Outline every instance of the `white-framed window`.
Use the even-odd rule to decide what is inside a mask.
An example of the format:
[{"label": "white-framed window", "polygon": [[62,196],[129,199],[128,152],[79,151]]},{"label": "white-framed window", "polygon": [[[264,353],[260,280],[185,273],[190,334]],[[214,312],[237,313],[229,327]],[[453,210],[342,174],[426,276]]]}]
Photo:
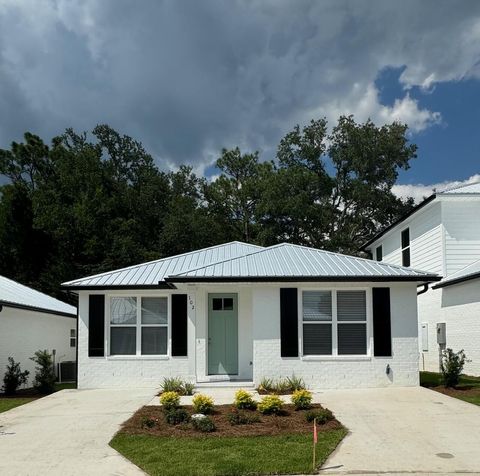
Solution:
[{"label": "white-framed window", "polygon": [[368,313],[367,292],[364,288],[353,290],[302,290],[302,322],[303,356],[336,356],[351,355],[366,356],[368,352],[368,334],[367,317]]},{"label": "white-framed window", "polygon": [[167,296],[110,296],[109,301],[109,355],[113,356],[118,355],[123,356],[160,355],[164,356],[168,354],[168,332],[169,300]]},{"label": "white-framed window", "polygon": [[383,260],[383,250],[382,245],[380,245],[376,247],[376,257],[375,255],[376,261],[380,261],[379,262]]},{"label": "white-framed window", "polygon": [[70,329],[70,346],[71,348],[75,348],[76,346],[76,329]]}]

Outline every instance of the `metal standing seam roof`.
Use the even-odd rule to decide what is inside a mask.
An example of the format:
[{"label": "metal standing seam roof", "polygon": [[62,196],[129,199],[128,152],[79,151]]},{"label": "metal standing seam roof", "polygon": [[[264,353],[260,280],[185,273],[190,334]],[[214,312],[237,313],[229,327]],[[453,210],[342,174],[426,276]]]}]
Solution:
[{"label": "metal standing seam roof", "polygon": [[156,286],[168,276],[173,275],[213,263],[230,259],[263,249],[259,246],[235,241],[178,255],[103,273],[62,283],[62,286],[72,288],[93,287]]},{"label": "metal standing seam roof", "polygon": [[49,313],[64,315],[76,316],[76,308],[70,305],[45,294],[0,275],[0,304],[7,307],[28,308],[39,311],[43,311]]},{"label": "metal standing seam roof", "polygon": [[480,260],[478,260],[473,263],[467,266],[448,276],[434,286],[432,288],[439,288],[461,283],[470,280],[480,278]]},{"label": "metal standing seam roof", "polygon": [[304,280],[315,281],[330,280],[369,281],[408,280],[421,282],[426,281],[437,281],[442,278],[435,274],[414,269],[316,249],[298,245],[284,243],[256,251],[249,254],[200,267],[172,275],[166,278],[166,282],[188,282],[215,280],[235,281],[262,280]]},{"label": "metal standing seam roof", "polygon": [[474,182],[474,183],[463,185],[442,191],[437,194],[480,194],[480,182]]}]

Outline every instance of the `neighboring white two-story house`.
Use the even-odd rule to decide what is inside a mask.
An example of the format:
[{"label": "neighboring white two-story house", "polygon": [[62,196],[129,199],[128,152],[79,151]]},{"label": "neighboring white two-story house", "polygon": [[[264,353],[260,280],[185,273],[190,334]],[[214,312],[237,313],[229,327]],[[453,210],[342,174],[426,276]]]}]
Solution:
[{"label": "neighboring white two-story house", "polygon": [[441,282],[418,289],[418,305],[420,356],[420,369],[438,371],[439,367],[439,350],[449,347],[456,351],[464,349],[468,360],[465,366],[465,374],[480,375],[480,182],[433,194],[423,201],[409,213],[377,235],[363,246],[363,250],[369,251],[375,260],[436,273],[444,277]]}]

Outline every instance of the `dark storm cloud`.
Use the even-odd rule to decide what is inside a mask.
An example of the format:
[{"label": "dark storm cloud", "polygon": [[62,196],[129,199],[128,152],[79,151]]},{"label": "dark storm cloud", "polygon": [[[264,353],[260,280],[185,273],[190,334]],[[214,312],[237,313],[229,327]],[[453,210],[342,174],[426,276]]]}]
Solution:
[{"label": "dark storm cloud", "polygon": [[429,87],[439,81],[450,81],[477,74],[480,28],[478,2],[427,2],[257,1],[141,1],[111,0],[77,2],[0,0],[0,148],[19,138],[26,129],[48,139],[71,126],[78,130],[90,130],[98,123],[104,122],[142,141],[160,163],[171,166],[188,162],[200,168],[216,157],[221,147],[235,146],[272,152],[280,137],[296,123],[325,115],[332,120],[342,113],[354,113],[361,119],[371,117],[379,121],[398,119],[408,121],[414,130],[421,130],[440,120],[439,114],[424,109],[407,95],[390,108],[379,103],[374,81],[380,69],[387,66],[407,65],[402,77],[405,86],[418,85]]}]

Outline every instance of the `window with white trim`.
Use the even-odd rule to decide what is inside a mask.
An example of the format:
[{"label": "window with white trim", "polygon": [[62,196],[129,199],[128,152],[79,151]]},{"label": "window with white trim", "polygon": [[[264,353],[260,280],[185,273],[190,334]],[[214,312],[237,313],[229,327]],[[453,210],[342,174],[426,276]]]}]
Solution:
[{"label": "window with white trim", "polygon": [[365,290],[339,290],[337,291],[303,291],[302,296],[303,355],[367,355],[367,303]]},{"label": "window with white trim", "polygon": [[70,329],[70,346],[71,348],[75,348],[76,346],[76,329]]},{"label": "window with white trim", "polygon": [[410,265],[410,237],[409,228],[407,228],[401,232],[401,238],[402,260],[402,266],[409,267]]},{"label": "window with white trim", "polygon": [[166,355],[168,348],[168,297],[135,297],[110,297],[110,355]]}]

